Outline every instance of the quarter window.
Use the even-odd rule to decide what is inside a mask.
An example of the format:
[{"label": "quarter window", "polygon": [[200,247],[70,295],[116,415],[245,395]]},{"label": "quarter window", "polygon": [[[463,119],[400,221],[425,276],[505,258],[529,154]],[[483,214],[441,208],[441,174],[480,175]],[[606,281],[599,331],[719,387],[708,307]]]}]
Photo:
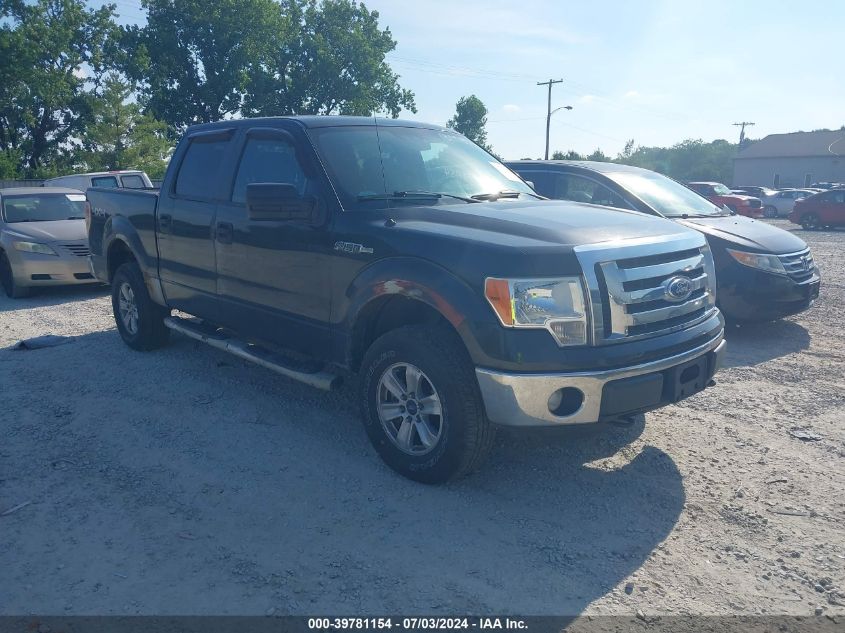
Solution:
[{"label": "quarter window", "polygon": [[146,186],[141,176],[137,175],[130,175],[121,177],[121,182],[124,188],[139,189],[144,189]]},{"label": "quarter window", "polygon": [[92,177],[92,187],[105,187],[118,188],[118,183],[116,177],[112,176],[105,177]]}]

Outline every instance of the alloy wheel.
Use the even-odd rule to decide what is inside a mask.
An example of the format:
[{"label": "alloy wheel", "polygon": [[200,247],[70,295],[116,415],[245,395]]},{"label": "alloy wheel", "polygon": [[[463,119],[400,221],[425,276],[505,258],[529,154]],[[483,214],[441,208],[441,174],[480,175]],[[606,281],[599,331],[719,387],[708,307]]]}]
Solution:
[{"label": "alloy wheel", "polygon": [[417,367],[409,363],[396,363],[385,370],[378,384],[377,391],[377,410],[380,421],[385,432],[393,444],[405,453],[416,456],[426,454],[435,448],[441,438],[444,421],[440,396],[429,378]]}]

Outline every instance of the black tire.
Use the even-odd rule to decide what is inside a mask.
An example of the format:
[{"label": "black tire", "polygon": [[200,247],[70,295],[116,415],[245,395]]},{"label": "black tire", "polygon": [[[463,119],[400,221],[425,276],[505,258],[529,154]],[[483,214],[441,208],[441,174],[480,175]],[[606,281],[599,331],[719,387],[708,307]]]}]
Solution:
[{"label": "black tire", "polygon": [[[120,266],[114,274],[112,282],[112,303],[115,321],[121,337],[128,346],[138,351],[149,351],[163,346],[168,342],[170,331],[164,324],[164,318],[169,316],[169,310],[153,302],[149,295],[139,266],[134,262],[128,262]],[[134,304],[137,309],[134,328],[121,316],[121,293],[126,285],[131,290]]]},{"label": "black tire", "polygon": [[[432,326],[407,326],[389,332],[375,341],[366,353],[361,368],[358,391],[366,431],[376,451],[391,468],[409,479],[428,484],[438,484],[463,476],[476,469],[490,452],[496,430],[486,416],[474,369],[462,343],[455,333],[445,325]],[[420,385],[426,380],[440,401],[439,429],[436,442],[423,454],[411,454],[400,448],[385,428],[389,421],[383,424],[379,416],[379,398],[384,389],[381,382],[391,369],[406,364],[418,368],[423,374]],[[410,433],[422,441],[418,425]],[[404,407],[399,417],[403,419],[407,412]]]},{"label": "black tire", "polygon": [[5,253],[0,250],[0,282],[7,297],[12,298],[23,298],[31,295],[32,288],[20,285],[15,282],[11,265]]},{"label": "black tire", "polygon": [[764,213],[764,217],[769,218],[777,218],[779,215],[777,208],[771,205],[765,206],[763,211]]},{"label": "black tire", "polygon": [[809,213],[802,216],[799,221],[800,225],[806,230],[816,230],[820,228],[820,221],[818,216],[814,213]]}]

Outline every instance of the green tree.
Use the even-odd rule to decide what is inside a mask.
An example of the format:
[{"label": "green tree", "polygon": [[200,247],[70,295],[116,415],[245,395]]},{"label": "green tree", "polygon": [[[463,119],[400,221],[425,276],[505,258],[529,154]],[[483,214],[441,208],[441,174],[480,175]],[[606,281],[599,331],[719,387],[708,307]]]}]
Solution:
[{"label": "green tree", "polygon": [[416,112],[413,92],[399,87],[399,76],[392,71],[384,57],[397,46],[389,29],[382,30],[377,22],[380,14],[350,0],[281,0],[280,31],[270,45],[272,61],[252,77],[249,92],[245,97],[247,113],[256,115],[317,114],[371,115],[378,112],[384,112],[395,118],[404,109]]},{"label": "green tree", "polygon": [[95,88],[106,67],[106,44],[116,32],[112,5],[90,10],[83,0],[36,0],[30,3],[19,0],[0,0],[0,146],[7,164],[12,156],[18,163],[17,176],[32,176],[49,170],[48,164],[66,158],[90,119]]},{"label": "green tree", "polygon": [[163,175],[172,146],[167,137],[167,125],[142,112],[139,104],[131,100],[133,93],[132,86],[116,74],[109,74],[102,83],[102,96],[94,103],[92,120],[86,129],[82,141],[83,149],[78,155],[86,170],[133,169],[142,169],[152,177],[157,178]]},{"label": "green tree", "polygon": [[484,104],[475,94],[460,98],[456,105],[456,114],[447,122],[447,126],[462,134],[481,147],[490,152],[491,148],[487,143],[487,136],[486,127],[488,110]]},{"label": "green tree", "polygon": [[657,147],[637,147],[628,158],[619,157],[616,161],[659,172],[679,180],[711,180],[728,183],[732,178],[733,168],[733,160],[738,148],[736,144],[720,139],[707,143],[701,140],[688,139],[669,148]]},{"label": "green tree", "polygon": [[574,150],[570,150],[565,153],[559,150],[553,152],[552,157],[553,160],[577,160],[575,161],[585,160],[583,156]]},{"label": "green tree", "polygon": [[605,162],[609,162],[611,161],[610,157],[606,155],[602,152],[600,148],[598,148],[593,152],[586,156],[586,160],[590,161]]},{"label": "green tree", "polygon": [[623,162],[631,157],[634,151],[635,145],[635,139],[631,139],[627,141],[622,152],[618,155],[617,159],[619,162]]},{"label": "green tree", "polygon": [[269,62],[273,39],[285,31],[280,20],[279,5],[271,0],[142,0],[147,12],[146,24],[129,26],[122,29],[123,48],[128,52],[121,60],[121,65],[130,79],[138,83],[141,99],[151,114],[178,129],[193,123],[214,121],[239,113],[252,76],[258,67]]},{"label": "green tree", "polygon": [[178,130],[192,123],[213,121],[236,115],[331,114],[372,114],[382,110],[395,117],[404,108],[416,111],[412,93],[399,87],[398,76],[392,72],[384,57],[397,46],[389,30],[378,28],[379,13],[348,0],[218,0],[142,0],[148,14],[146,25],[126,27],[123,32],[124,47],[128,52],[121,64],[130,78],[139,83],[141,100],[151,114]]}]

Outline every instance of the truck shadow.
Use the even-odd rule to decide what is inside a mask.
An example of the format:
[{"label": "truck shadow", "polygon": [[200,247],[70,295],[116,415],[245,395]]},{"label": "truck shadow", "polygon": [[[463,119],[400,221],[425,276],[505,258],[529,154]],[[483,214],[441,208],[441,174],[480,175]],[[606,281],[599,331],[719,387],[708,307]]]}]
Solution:
[{"label": "truck shadow", "polygon": [[810,348],[810,334],[804,326],[793,321],[783,319],[778,321],[734,326],[726,328],[727,350],[724,367],[749,367]]},{"label": "truck shadow", "polygon": [[[107,582],[110,591],[75,600],[86,613],[116,613],[127,600],[138,600],[140,613],[261,614],[272,604],[278,614],[527,614],[575,617],[601,596],[618,591],[674,529],[685,503],[683,477],[670,455],[638,441],[646,420],[640,415],[626,426],[600,425],[574,429],[502,429],[490,459],[476,474],[445,486],[425,486],[404,479],[385,466],[371,448],[360,423],[352,387],[327,395],[178,336],[159,352],[144,354],[125,349],[114,330],[78,336],[72,344],[30,352],[1,352],[7,389],[20,396],[7,422],[9,469],[27,471],[50,460],[65,460],[54,474],[32,478],[29,495],[40,502],[31,514],[19,512],[8,546],[16,553],[9,572],[14,585],[33,570],[47,572],[59,558],[73,578]],[[36,606],[23,594],[10,596],[9,605],[61,611],[66,597],[43,594]],[[74,516],[57,542],[46,518],[65,512]],[[91,569],[88,556],[110,540],[121,545],[102,554],[101,569]],[[48,398],[33,395],[40,375],[57,387]],[[76,384],[82,360],[87,358],[83,388]],[[181,587],[173,596],[159,590],[169,582]],[[68,510],[67,497],[85,512]],[[113,568],[129,581],[113,579]],[[33,438],[53,437],[46,445]]]},{"label": "truck shadow", "polygon": [[8,298],[0,289],[0,312],[10,312],[35,308],[58,305],[110,295],[110,287],[103,284],[85,284],[87,285],[47,287],[36,288],[31,296],[17,299]]}]

